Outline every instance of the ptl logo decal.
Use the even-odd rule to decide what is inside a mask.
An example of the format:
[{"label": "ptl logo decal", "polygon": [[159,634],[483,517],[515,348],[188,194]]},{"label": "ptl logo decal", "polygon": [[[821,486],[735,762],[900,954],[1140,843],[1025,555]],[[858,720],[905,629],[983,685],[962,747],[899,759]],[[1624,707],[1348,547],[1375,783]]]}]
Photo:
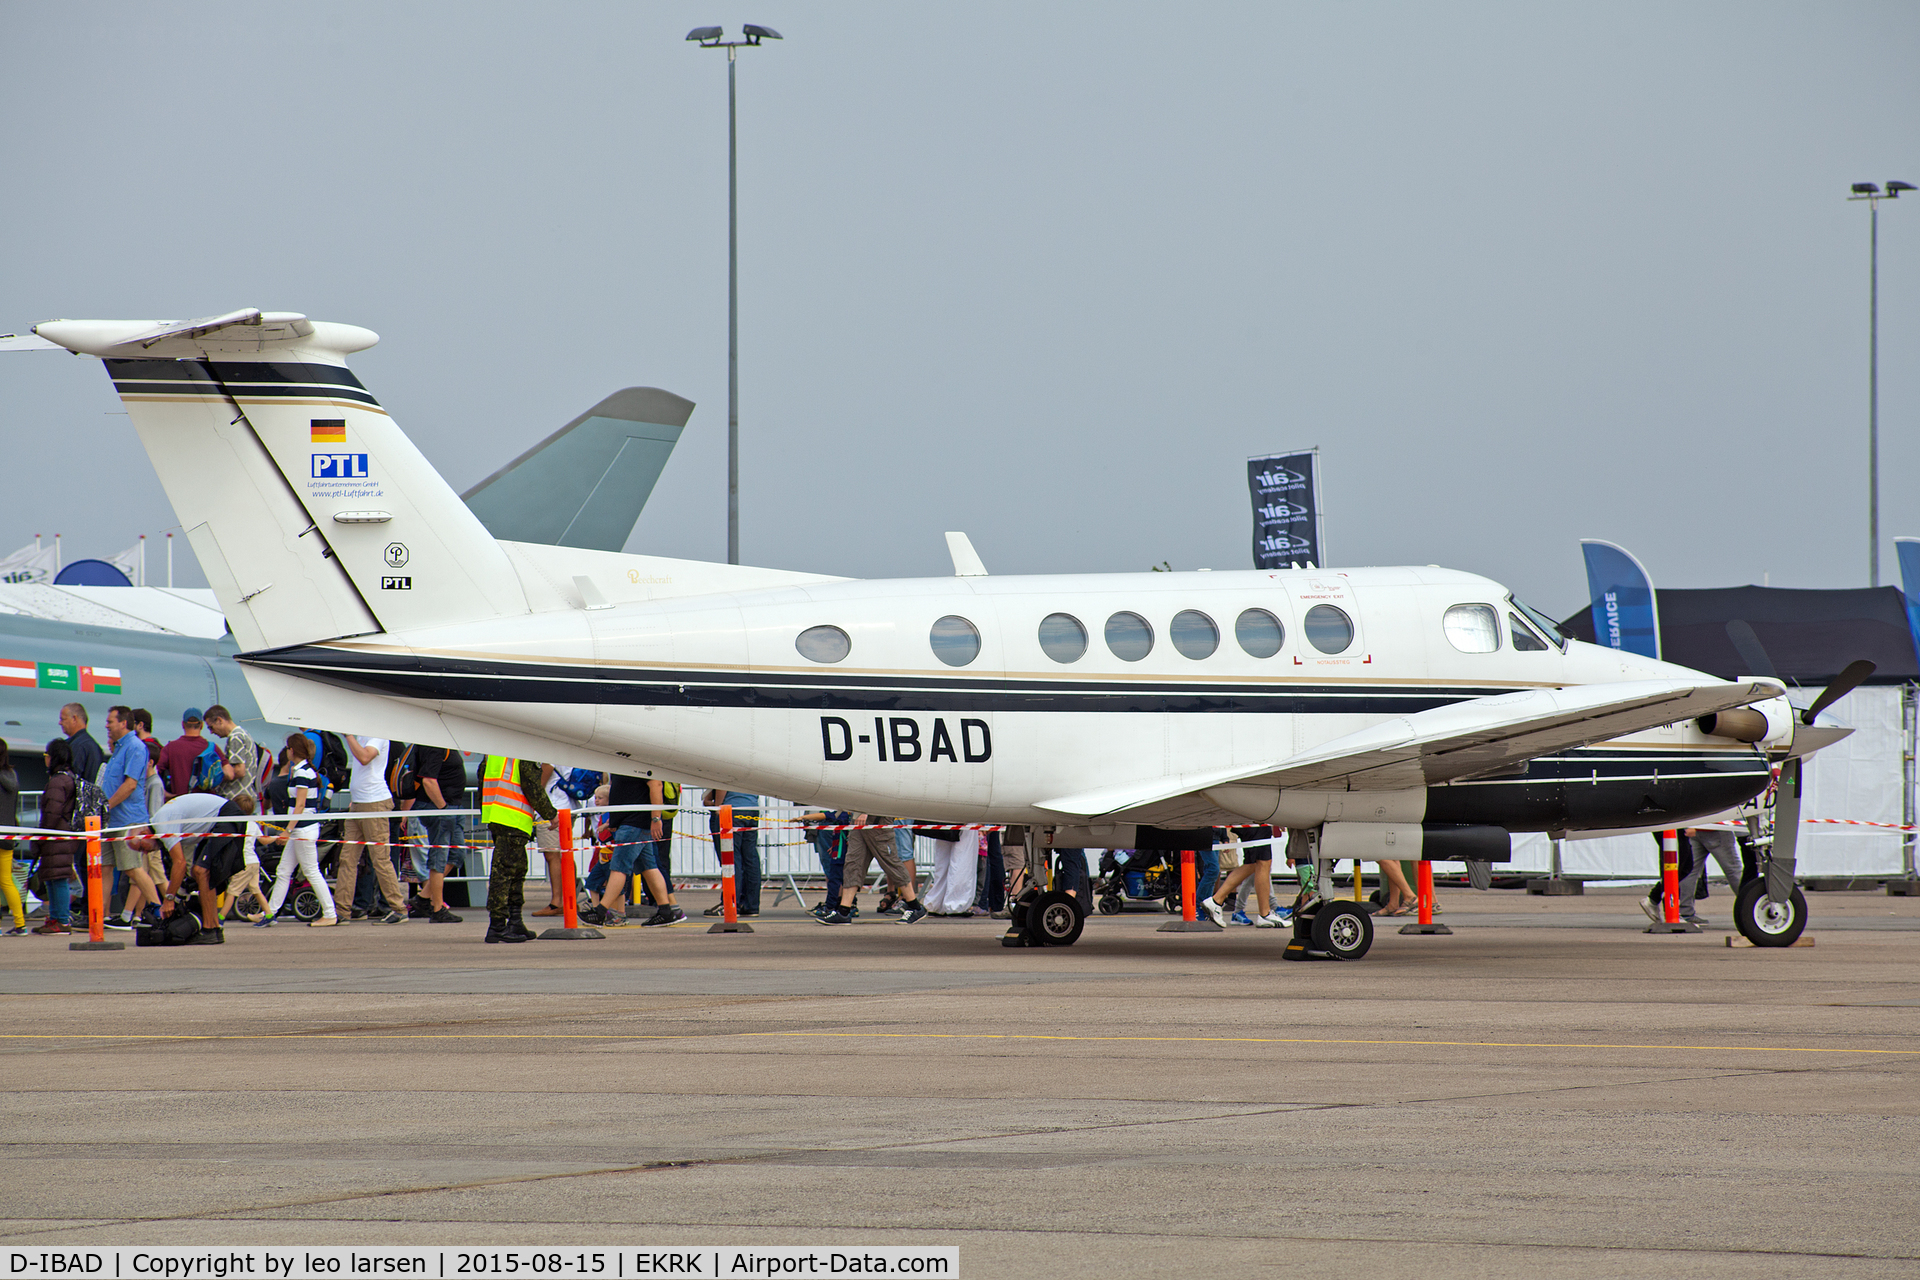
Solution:
[{"label": "ptl logo decal", "polygon": [[382,590],[411,590],[411,576],[382,576]]},{"label": "ptl logo decal", "polygon": [[369,453],[316,453],[311,456],[312,478],[333,480],[364,479],[369,478]]}]

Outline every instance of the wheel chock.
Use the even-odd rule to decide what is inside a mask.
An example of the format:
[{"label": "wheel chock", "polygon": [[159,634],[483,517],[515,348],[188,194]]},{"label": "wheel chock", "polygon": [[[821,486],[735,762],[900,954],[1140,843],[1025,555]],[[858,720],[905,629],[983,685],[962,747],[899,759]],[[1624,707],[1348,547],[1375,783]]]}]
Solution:
[{"label": "wheel chock", "polygon": [[1010,927],[1000,940],[1001,946],[1010,948],[1025,947],[1029,945],[1024,929],[1016,927]]},{"label": "wheel chock", "polygon": [[1282,960],[1293,961],[1332,961],[1338,958],[1328,953],[1312,949],[1300,940],[1296,939],[1289,942],[1282,955]]}]

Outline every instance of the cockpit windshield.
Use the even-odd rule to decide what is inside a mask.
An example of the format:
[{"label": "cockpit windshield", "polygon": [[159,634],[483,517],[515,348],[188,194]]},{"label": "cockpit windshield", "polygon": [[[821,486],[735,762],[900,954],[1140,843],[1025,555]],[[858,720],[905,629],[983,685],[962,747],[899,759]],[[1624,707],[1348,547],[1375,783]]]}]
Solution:
[{"label": "cockpit windshield", "polygon": [[1555,622],[1539,611],[1530,607],[1513,596],[1509,596],[1509,603],[1520,612],[1537,627],[1563,652],[1566,650],[1568,641]]}]

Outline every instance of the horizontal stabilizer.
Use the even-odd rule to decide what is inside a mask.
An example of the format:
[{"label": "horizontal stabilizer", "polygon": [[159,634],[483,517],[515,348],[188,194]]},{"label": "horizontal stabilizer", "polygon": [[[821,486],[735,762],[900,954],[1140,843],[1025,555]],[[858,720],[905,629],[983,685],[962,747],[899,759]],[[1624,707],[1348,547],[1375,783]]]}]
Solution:
[{"label": "horizontal stabilizer", "polygon": [[618,552],[624,546],[695,406],[691,401],[657,388],[629,387],[611,395],[461,495],[493,537],[505,541],[563,546]]},{"label": "horizontal stabilizer", "polygon": [[0,335],[0,352],[34,350],[65,350],[57,344],[33,334],[22,335],[12,334]]}]

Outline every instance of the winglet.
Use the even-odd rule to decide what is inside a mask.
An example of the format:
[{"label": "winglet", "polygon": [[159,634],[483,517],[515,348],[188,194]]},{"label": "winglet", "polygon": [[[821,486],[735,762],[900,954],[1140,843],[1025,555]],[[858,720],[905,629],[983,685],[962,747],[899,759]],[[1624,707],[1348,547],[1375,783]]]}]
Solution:
[{"label": "winglet", "polygon": [[949,531],[945,534],[956,577],[980,577],[989,576],[984,564],[972,545],[966,533]]}]

